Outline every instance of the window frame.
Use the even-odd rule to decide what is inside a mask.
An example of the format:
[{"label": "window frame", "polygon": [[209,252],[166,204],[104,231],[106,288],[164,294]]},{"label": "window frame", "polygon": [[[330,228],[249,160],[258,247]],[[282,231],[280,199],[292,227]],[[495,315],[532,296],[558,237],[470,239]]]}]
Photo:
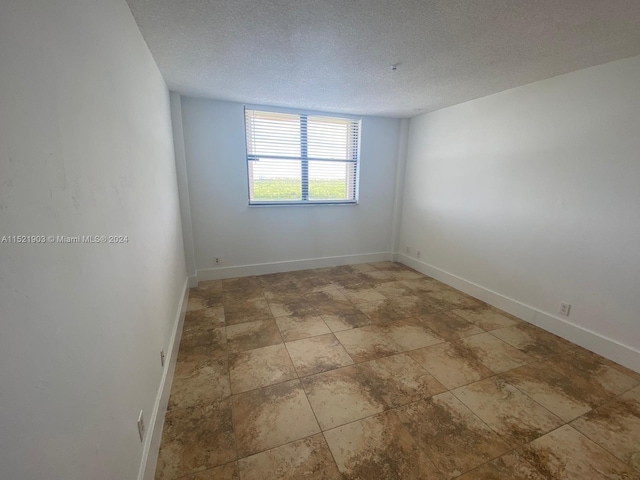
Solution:
[{"label": "window frame", "polygon": [[[253,207],[276,206],[311,206],[334,205],[359,205],[360,154],[362,137],[362,117],[348,114],[325,112],[246,104],[243,111],[247,189],[248,206]],[[282,200],[268,201],[251,199],[251,185],[252,181],[251,172],[247,135],[247,110],[299,115],[301,122],[300,142],[301,148],[301,178],[302,200]],[[307,125],[307,120],[310,116],[319,117],[339,118],[356,122],[358,125],[357,130],[358,134],[357,145],[352,154],[355,166],[354,171],[353,187],[354,191],[352,200],[341,199],[337,200],[309,200],[308,166],[310,160],[307,160],[308,142],[303,140],[306,136],[306,132],[303,132],[303,124],[306,131]],[[328,159],[325,161],[336,161],[340,162],[343,160],[332,160]],[[305,176],[307,181],[304,181]]]}]

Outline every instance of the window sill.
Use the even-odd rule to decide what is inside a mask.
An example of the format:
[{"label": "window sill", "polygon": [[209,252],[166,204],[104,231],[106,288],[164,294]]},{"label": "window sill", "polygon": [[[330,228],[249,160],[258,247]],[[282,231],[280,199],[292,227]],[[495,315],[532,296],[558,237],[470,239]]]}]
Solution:
[{"label": "window sill", "polygon": [[252,202],[247,205],[250,207],[293,207],[334,206],[356,206],[360,203],[351,201],[347,202],[333,201],[335,202]]}]

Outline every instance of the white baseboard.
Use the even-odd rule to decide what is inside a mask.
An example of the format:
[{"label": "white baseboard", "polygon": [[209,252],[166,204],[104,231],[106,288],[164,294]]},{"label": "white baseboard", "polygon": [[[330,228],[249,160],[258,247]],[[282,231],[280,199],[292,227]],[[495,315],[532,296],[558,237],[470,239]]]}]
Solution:
[{"label": "white baseboard", "polygon": [[228,267],[222,267],[197,270],[197,277],[198,281],[204,281],[258,275],[291,271],[329,267],[335,266],[391,260],[392,254],[388,252],[339,256],[278,262]]},{"label": "white baseboard", "polygon": [[552,333],[638,372],[640,372],[640,351],[595,332],[584,328],[567,320],[535,308],[443,270],[403,254],[395,253],[393,257],[394,261],[400,262],[472,296]]},{"label": "white baseboard", "polygon": [[188,287],[191,288],[197,287],[198,283],[198,278],[197,274],[188,277]]},{"label": "white baseboard", "polygon": [[172,333],[167,350],[165,367],[159,388],[154,407],[149,423],[150,428],[147,433],[139,474],[137,480],[153,480],[156,468],[167,406],[173,378],[187,305],[189,290],[190,279],[196,277],[190,277],[185,279],[182,298],[179,305]]}]

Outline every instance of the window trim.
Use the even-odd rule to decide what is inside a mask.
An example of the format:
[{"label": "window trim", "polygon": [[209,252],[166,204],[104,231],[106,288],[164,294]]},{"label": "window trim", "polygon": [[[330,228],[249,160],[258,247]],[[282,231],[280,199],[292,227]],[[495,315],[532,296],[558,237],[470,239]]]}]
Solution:
[{"label": "window trim", "polygon": [[[245,152],[248,207],[298,206],[308,206],[359,205],[359,195],[360,159],[362,128],[362,117],[348,114],[326,112],[257,105],[245,104],[243,113],[244,125]],[[358,136],[357,147],[354,152],[355,158],[350,162],[355,163],[355,176],[353,184],[354,192],[354,200],[308,200],[308,162],[313,160],[324,161],[332,161],[348,163],[350,160],[315,159],[307,157],[307,147],[306,142],[302,142],[302,138],[306,136],[302,129],[301,121],[301,171],[302,200],[287,201],[283,200],[271,201],[251,200],[251,183],[249,162],[251,161],[248,148],[246,125],[247,119],[246,110],[255,110],[267,112],[291,114],[299,115],[304,120],[304,128],[306,129],[306,120],[309,116],[318,117],[341,118],[358,122]],[[307,176],[307,183],[302,179]]]}]

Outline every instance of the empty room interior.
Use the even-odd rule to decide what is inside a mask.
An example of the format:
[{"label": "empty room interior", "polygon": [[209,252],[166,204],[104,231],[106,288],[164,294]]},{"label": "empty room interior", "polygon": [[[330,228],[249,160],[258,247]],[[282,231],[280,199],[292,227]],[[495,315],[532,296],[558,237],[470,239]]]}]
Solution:
[{"label": "empty room interior", "polygon": [[640,479],[640,3],[636,0],[207,0],[0,0],[0,478],[8,480],[158,480],[381,479],[542,480]]}]

